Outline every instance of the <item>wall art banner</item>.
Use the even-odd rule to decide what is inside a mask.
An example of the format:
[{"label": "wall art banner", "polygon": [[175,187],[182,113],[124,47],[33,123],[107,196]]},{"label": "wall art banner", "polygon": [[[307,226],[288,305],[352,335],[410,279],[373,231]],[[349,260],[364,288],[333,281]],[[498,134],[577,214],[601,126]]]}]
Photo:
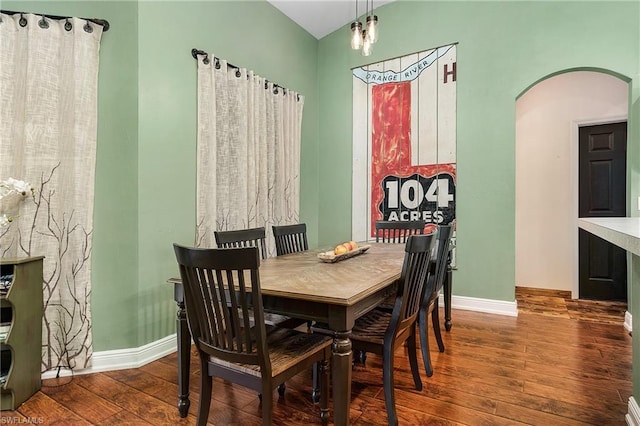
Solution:
[{"label": "wall art banner", "polygon": [[354,239],[362,241],[375,237],[375,220],[407,221],[412,220],[423,220],[430,226],[455,222],[456,184],[456,43],[353,69],[353,200],[352,227]]}]

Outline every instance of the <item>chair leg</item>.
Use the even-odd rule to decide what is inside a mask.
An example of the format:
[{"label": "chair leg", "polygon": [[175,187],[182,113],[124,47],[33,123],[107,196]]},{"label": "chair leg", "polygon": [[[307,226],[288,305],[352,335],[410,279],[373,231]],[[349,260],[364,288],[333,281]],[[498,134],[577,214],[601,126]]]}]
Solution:
[{"label": "chair leg", "polygon": [[434,332],[439,349],[440,352],[444,352],[445,348],[441,333],[439,315],[439,306],[438,297],[434,301],[433,310],[431,314]]},{"label": "chair leg", "polygon": [[208,373],[208,364],[206,359],[207,355],[200,354],[200,359],[200,393],[196,425],[199,426],[205,426],[208,421],[209,412],[210,408],[213,382],[212,378]]},{"label": "chair leg", "polygon": [[283,398],[285,393],[286,387],[285,383],[281,383],[277,388],[279,396]]},{"label": "chair leg", "polygon": [[311,397],[313,404],[318,403],[322,395],[320,387],[320,367],[318,362],[313,364],[312,372],[313,370],[312,387],[312,393]]},{"label": "chair leg", "polygon": [[385,397],[385,403],[388,419],[388,424],[391,426],[397,426],[398,422],[395,403],[393,364],[394,357],[392,345],[385,345],[383,352],[383,385]]},{"label": "chair leg", "polygon": [[271,384],[269,380],[263,380],[261,398],[263,426],[271,426],[273,419],[273,389]]},{"label": "chair leg", "polygon": [[[328,424],[329,416],[328,402],[329,400],[329,364],[328,359],[330,358],[331,354],[330,350],[327,350],[325,354],[325,359],[319,363],[320,375],[320,415],[323,426],[324,425]],[[318,364],[317,362],[314,366]]]},{"label": "chair leg", "polygon": [[422,389],[422,384],[419,371],[417,359],[416,336],[416,327],[415,323],[411,328],[411,332],[409,337],[407,341],[407,346],[410,365],[413,377],[416,390],[421,391]]},{"label": "chair leg", "polygon": [[427,377],[431,377],[433,374],[433,370],[430,358],[429,346],[428,333],[428,325],[427,316],[428,306],[420,309],[418,317],[418,324],[420,339],[421,351],[425,370]]}]

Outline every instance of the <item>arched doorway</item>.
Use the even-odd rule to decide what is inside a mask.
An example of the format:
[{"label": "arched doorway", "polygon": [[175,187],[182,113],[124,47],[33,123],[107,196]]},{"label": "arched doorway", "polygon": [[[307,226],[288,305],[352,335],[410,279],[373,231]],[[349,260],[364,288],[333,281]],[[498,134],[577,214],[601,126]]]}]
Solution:
[{"label": "arched doorway", "polygon": [[570,291],[574,298],[578,297],[578,229],[576,221],[578,214],[578,127],[586,125],[599,124],[626,120],[628,115],[628,83],[620,78],[603,72],[589,71],[571,71],[547,78],[528,88],[516,101],[516,181],[515,238],[516,242],[515,265],[516,286]]}]

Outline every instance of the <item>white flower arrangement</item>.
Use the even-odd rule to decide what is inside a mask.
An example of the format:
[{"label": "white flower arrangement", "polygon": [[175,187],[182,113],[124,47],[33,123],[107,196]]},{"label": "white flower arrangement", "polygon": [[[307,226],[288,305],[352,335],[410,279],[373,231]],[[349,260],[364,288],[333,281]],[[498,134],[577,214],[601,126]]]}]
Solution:
[{"label": "white flower arrangement", "polygon": [[8,179],[0,182],[0,231],[6,229],[14,219],[7,211],[28,197],[33,195],[33,189],[29,183],[9,177]]}]

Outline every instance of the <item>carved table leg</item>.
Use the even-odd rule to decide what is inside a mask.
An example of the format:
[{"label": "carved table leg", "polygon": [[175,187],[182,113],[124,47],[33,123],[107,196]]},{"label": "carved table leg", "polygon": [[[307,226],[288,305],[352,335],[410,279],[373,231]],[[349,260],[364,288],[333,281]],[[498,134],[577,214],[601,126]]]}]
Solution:
[{"label": "carved table leg", "polygon": [[350,331],[345,332],[337,332],[334,339],[332,347],[332,363],[331,367],[332,373],[334,410],[334,421],[336,426],[348,425],[349,422],[350,406],[352,366],[352,344],[349,337]]},{"label": "carved table leg", "polygon": [[183,301],[178,302],[177,325],[177,344],[178,366],[178,386],[179,392],[178,396],[179,400],[177,406],[179,410],[180,417],[185,418],[188,414],[190,405],[189,394],[190,355],[191,338],[186,318],[186,312]]}]

